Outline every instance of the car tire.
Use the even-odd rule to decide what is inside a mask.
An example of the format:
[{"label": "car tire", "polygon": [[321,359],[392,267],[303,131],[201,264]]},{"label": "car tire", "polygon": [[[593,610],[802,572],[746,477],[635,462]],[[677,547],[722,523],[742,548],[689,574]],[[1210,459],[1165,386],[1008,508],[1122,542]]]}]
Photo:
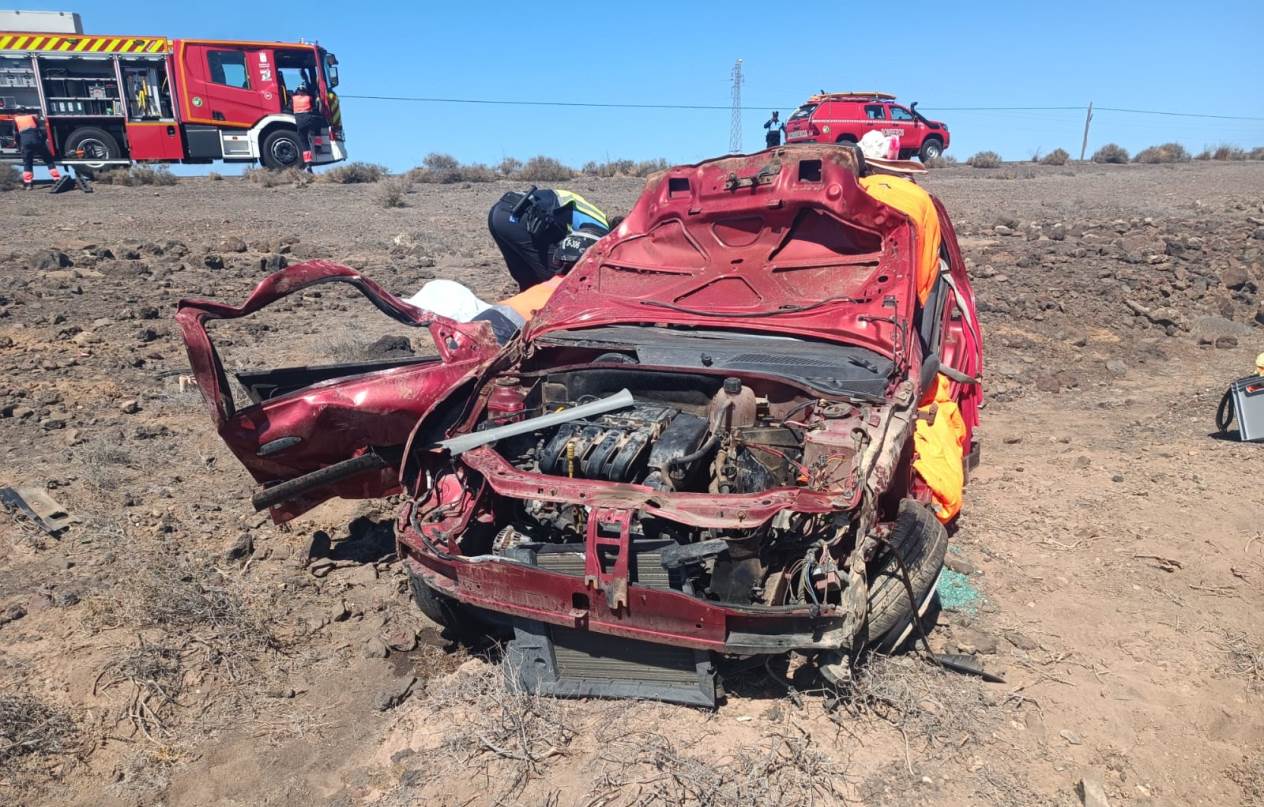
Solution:
[{"label": "car tire", "polygon": [[[879,642],[893,630],[903,630],[929,593],[943,567],[948,539],[947,530],[927,507],[912,499],[904,499],[900,503],[895,525],[872,565],[875,570],[870,582],[869,599],[868,635],[870,643]],[[910,602],[896,554],[902,559],[913,589],[916,605]]]},{"label": "car tire", "polygon": [[81,148],[84,152],[84,159],[99,159],[103,162],[86,164],[90,168],[100,169],[107,165],[105,161],[121,159],[124,154],[117,139],[107,131],[96,127],[81,127],[72,131],[65,140],[62,149],[64,159],[79,159],[74,154]]},{"label": "car tire", "polygon": [[924,163],[942,156],[943,150],[943,143],[937,138],[928,138],[922,145],[919,154],[920,160]]},{"label": "car tire", "polygon": [[264,167],[270,169],[282,169],[302,166],[302,148],[297,131],[286,128],[278,128],[268,133],[263,139],[260,145],[260,160]]},{"label": "car tire", "polygon": [[483,632],[481,624],[468,608],[455,599],[436,590],[426,583],[421,576],[409,572],[410,585],[415,603],[424,615],[457,638],[466,638],[478,635]]},{"label": "car tire", "polygon": [[837,138],[835,142],[841,144],[845,143],[850,144],[854,144],[858,143],[857,138],[849,134],[842,134]]}]

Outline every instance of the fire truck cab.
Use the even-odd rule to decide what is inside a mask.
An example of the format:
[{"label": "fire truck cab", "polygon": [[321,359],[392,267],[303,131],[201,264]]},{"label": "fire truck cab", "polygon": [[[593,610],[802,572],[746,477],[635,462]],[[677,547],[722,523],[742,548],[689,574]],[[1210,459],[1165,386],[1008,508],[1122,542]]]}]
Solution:
[{"label": "fire truck cab", "polygon": [[136,162],[260,162],[271,169],[300,165],[302,150],[291,104],[291,94],[302,86],[308,88],[327,124],[313,150],[316,163],[332,163],[346,158],[339,103],[333,89],[338,85],[337,59],[318,44],[180,39],[52,33],[0,33],[0,159],[18,159],[13,115],[39,113],[50,149],[59,162],[94,168]]}]

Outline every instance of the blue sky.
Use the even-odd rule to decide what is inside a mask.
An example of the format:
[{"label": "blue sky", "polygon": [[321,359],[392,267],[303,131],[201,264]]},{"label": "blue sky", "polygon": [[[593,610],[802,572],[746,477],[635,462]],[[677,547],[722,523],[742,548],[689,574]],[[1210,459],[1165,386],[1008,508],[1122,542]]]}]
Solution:
[{"label": "blue sky", "polygon": [[[222,14],[207,4],[71,0],[57,3],[15,2],[16,6],[80,11],[87,32],[249,39],[316,39],[339,55],[343,95],[394,95],[727,106],[730,95],[729,73],[736,58],[744,59],[744,147],[760,148],[763,122],[772,107],[786,114],[816,90],[871,89],[891,92],[948,123],[954,139],[949,153],[963,159],[979,149],[994,149],[1010,160],[1059,147],[1077,154],[1084,120],[1083,111],[935,111],[936,107],[1099,106],[1258,117],[1256,121],[1177,118],[1096,111],[1089,146],[1115,141],[1132,150],[1173,139],[1196,151],[1211,144],[1264,145],[1264,47],[1264,2],[1189,3],[1185,2],[1025,4],[1021,2],[854,4],[808,0],[777,2],[574,4],[529,2],[437,3],[260,2]],[[465,161],[497,162],[503,157],[549,154],[571,164],[623,157],[688,163],[728,149],[730,116],[726,110],[599,110],[383,102],[347,98],[343,103],[350,156],[403,170],[431,151],[448,152]],[[898,19],[864,18],[865,8],[896,10]]]}]

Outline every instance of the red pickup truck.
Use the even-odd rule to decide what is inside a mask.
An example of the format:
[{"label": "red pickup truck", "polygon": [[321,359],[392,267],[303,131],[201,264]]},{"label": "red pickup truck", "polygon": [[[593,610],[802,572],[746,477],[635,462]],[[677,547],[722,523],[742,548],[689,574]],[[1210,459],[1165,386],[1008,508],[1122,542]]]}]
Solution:
[{"label": "red pickup truck", "polygon": [[786,122],[786,143],[816,142],[820,143],[857,142],[867,133],[874,130],[900,137],[900,158],[907,159],[917,155],[923,162],[939,157],[949,144],[948,126],[940,121],[930,121],[916,111],[916,102],[907,107],[894,102],[896,96],[875,92],[849,92],[845,93],[823,93],[812,97],[795,111]]}]

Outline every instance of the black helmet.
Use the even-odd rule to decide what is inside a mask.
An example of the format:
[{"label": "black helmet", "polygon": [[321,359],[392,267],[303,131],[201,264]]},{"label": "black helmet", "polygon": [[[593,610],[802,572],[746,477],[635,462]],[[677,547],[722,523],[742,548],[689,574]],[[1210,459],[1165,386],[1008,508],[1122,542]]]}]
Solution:
[{"label": "black helmet", "polygon": [[576,264],[590,247],[598,241],[605,233],[598,228],[590,225],[584,225],[565,236],[554,248],[551,261],[553,269],[558,272],[563,272],[567,271]]}]

